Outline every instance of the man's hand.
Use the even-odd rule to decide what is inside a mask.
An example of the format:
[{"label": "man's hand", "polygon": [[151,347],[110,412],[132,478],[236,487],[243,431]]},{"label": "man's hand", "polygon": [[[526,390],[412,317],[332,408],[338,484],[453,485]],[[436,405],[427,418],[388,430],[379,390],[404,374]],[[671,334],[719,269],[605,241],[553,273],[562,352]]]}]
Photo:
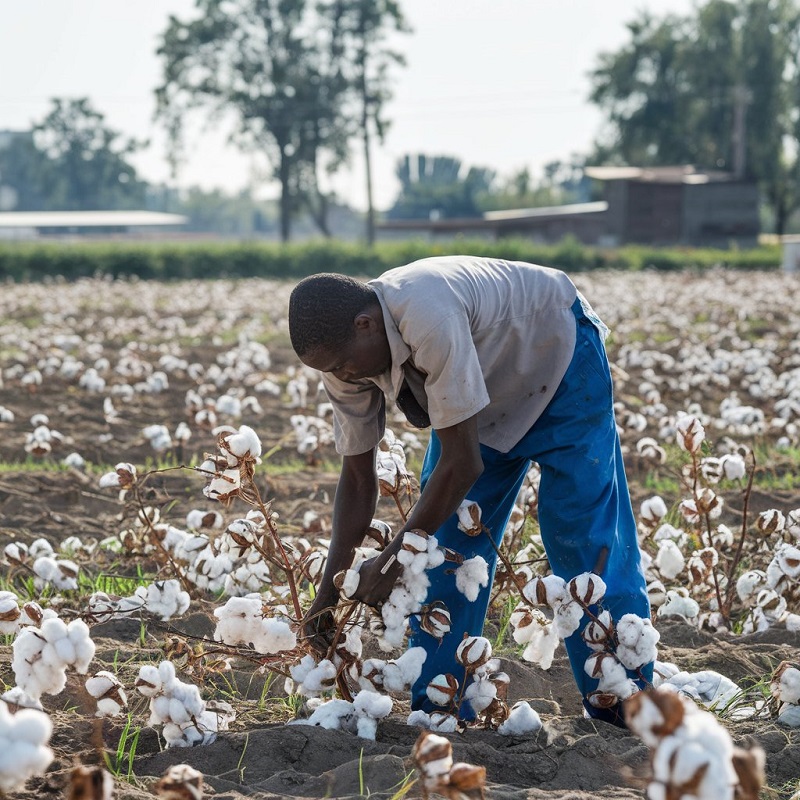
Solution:
[{"label": "man's hand", "polygon": [[388,598],[402,571],[402,567],[394,554],[394,549],[390,547],[379,556],[365,561],[361,565],[359,569],[359,581],[357,589],[352,598],[376,609]]}]

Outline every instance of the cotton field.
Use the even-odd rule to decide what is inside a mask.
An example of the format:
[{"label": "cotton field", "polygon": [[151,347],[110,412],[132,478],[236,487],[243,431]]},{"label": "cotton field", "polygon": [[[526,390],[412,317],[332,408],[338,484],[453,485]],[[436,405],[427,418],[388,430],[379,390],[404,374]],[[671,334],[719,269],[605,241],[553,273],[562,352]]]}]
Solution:
[{"label": "cotton field", "polygon": [[[17,797],[316,797],[512,797],[534,787],[540,797],[754,799],[767,790],[800,799],[800,326],[798,278],[789,274],[718,271],[704,273],[590,273],[571,276],[609,327],[617,414],[653,614],[614,619],[603,607],[604,581],[590,572],[566,582],[550,573],[537,528],[538,469],[532,464],[504,537],[484,636],[466,637],[458,651],[459,675],[439,674],[427,687],[435,712],[410,711],[409,687],[419,675],[426,652],[405,646],[409,619],[439,639],[452,627],[447,607],[425,603],[429,570],[447,561],[465,604],[489,581],[486,562],[440,546],[431,532],[406,532],[398,556],[403,572],[389,599],[377,610],[353,601],[361,563],[384,547],[413,506],[426,435],[391,413],[379,456],[380,504],[353,565],[338,575],[337,638],[324,653],[298,625],[311,604],[326,558],[337,469],[331,411],[317,374],[301,365],[289,348],[285,314],[291,284],[257,280],[166,283],[94,280],[4,286],[0,299],[0,695],[0,796]],[[600,683],[590,701],[600,709],[624,700],[629,731],[584,720],[562,641],[580,635],[592,652],[583,669]],[[465,536],[484,536],[480,507],[466,502],[457,512]],[[653,689],[642,694],[627,674],[656,659]],[[457,717],[465,699],[478,714],[468,725]]]}]

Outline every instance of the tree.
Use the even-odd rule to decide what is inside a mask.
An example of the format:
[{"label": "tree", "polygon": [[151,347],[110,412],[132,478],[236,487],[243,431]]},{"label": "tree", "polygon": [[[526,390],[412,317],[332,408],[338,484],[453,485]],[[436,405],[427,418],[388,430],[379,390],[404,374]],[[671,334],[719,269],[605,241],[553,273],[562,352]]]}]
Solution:
[{"label": "tree", "polygon": [[266,153],[281,187],[280,212],[282,240],[289,240],[292,216],[303,203],[319,198],[318,170],[325,159],[334,168],[345,159],[349,121],[342,112],[348,84],[333,55],[332,31],[321,24],[321,18],[306,0],[196,0],[201,16],[185,23],[172,16],[157,52],[164,62],[164,83],[157,89],[158,109],[174,139],[179,144],[184,115],[192,108],[207,107],[213,114],[231,110],[238,119],[237,143]]},{"label": "tree", "polygon": [[387,213],[387,217],[394,219],[414,219],[476,217],[481,216],[480,199],[490,189],[495,178],[494,171],[481,167],[471,167],[465,172],[459,159],[446,156],[429,156],[419,154],[415,156],[406,155],[397,164],[396,173],[401,185],[401,191],[394,205]]},{"label": "tree", "polygon": [[515,171],[507,178],[499,182],[499,187],[482,194],[479,204],[482,211],[487,211],[554,206],[577,202],[588,197],[588,180],[584,175],[584,161],[576,155],[569,162],[555,161],[546,163],[541,181],[535,182],[527,167]]},{"label": "tree", "polygon": [[349,82],[359,120],[366,175],[367,215],[366,237],[369,245],[373,244],[375,237],[375,215],[372,188],[371,140],[374,133],[379,142],[383,142],[389,124],[382,114],[386,103],[391,97],[388,76],[391,65],[405,65],[405,60],[401,54],[384,46],[390,32],[410,32],[398,3],[393,0],[335,0],[328,5],[332,25],[335,56],[341,60],[342,68]]},{"label": "tree", "polygon": [[51,110],[42,122],[34,126],[32,137],[17,136],[0,153],[0,172],[2,183],[17,192],[17,210],[87,210],[137,208],[144,204],[146,184],[137,178],[136,169],[126,160],[143,145],[107,127],[104,115],[92,108],[88,98],[74,99],[53,99]]},{"label": "tree", "polygon": [[690,163],[709,169],[725,169],[757,180],[775,215],[777,232],[782,234],[787,218],[800,199],[798,179],[800,143],[800,92],[798,88],[798,57],[800,53],[800,14],[794,0],[709,0],[688,17],[668,16],[660,20],[644,13],[628,25],[630,40],[619,52],[602,54],[593,75],[591,99],[606,112],[610,133],[596,144],[595,159],[600,162],[651,165]]}]

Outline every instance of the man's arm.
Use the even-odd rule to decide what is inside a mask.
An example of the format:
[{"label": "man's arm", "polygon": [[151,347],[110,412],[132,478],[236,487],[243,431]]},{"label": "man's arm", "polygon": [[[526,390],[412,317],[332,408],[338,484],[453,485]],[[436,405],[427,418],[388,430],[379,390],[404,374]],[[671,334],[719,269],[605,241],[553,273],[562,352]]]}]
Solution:
[{"label": "man's arm", "polygon": [[374,515],[378,497],[378,484],[375,467],[375,448],[359,455],[343,456],[342,467],[334,499],[331,544],[317,595],[308,614],[309,618],[328,608],[336,605],[339,595],[333,584],[333,578],[341,570],[349,568],[353,560],[355,548],[360,545]]},{"label": "man's arm", "polygon": [[373,605],[385,600],[394,585],[401,568],[396,559],[389,565],[402,544],[402,533],[407,530],[420,529],[431,535],[455,512],[471,487],[483,471],[478,437],[477,416],[473,416],[463,422],[435,431],[441,443],[441,455],[407,521],[401,530],[386,549],[375,559],[363,565],[360,572],[361,577],[355,598]]}]

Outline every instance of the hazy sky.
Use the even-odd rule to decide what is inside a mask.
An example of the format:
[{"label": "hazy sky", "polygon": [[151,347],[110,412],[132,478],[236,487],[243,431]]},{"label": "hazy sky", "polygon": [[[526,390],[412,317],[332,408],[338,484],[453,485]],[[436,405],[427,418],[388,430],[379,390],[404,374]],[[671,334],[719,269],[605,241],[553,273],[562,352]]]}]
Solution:
[{"label": "hazy sky", "polygon": [[[378,207],[389,206],[398,189],[393,169],[398,158],[408,152],[458,156],[468,165],[489,166],[504,176],[527,165],[537,176],[545,163],[587,150],[602,124],[599,112],[588,103],[589,74],[600,52],[618,49],[629,38],[625,25],[644,9],[659,16],[670,12],[687,13],[697,4],[692,0],[400,0],[413,32],[395,41],[409,63],[395,70],[395,96],[387,111],[392,123],[385,145],[375,149],[375,197]],[[148,150],[138,155],[135,162],[142,176],[151,181],[168,180],[163,134],[153,119],[153,90],[160,80],[162,66],[154,51],[170,13],[184,19],[195,15],[193,0],[0,0],[0,129],[25,129],[45,115],[50,98],[89,96],[110,126],[136,138],[151,140]],[[264,164],[254,157],[242,156],[226,140],[230,128],[217,122],[214,127],[198,127],[190,134],[188,160],[179,177],[179,183],[236,190],[247,185],[263,186]],[[363,170],[360,153],[354,152],[350,169],[337,178],[333,187],[353,205],[364,207]]]}]

